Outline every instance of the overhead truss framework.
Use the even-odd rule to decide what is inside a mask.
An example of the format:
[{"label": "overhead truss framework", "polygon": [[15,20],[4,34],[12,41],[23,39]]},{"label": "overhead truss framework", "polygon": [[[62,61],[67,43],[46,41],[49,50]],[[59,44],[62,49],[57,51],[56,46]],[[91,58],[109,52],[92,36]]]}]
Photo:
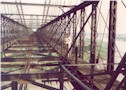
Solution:
[{"label": "overhead truss framework", "polygon": [[[110,5],[110,9],[109,18],[110,16],[109,23],[109,32],[108,45],[108,63],[114,63],[114,58],[115,56],[114,57],[115,53],[115,45],[116,31],[116,23],[117,19],[116,21],[117,11],[117,2],[115,1],[112,2],[111,0]],[[114,65],[108,65],[107,70],[109,71],[113,71],[114,69]]]},{"label": "overhead truss framework", "polygon": [[47,15],[35,14],[16,14],[6,13],[2,13],[5,15],[18,15],[31,16],[46,16],[53,17],[57,17],[57,15]]},{"label": "overhead truss framework", "polygon": [[61,5],[49,4],[45,4],[33,3],[22,3],[10,2],[1,2],[1,4],[5,4],[14,5],[20,5],[33,6],[44,6],[55,7],[59,7],[68,8],[72,8],[76,6],[77,5]]},{"label": "overhead truss framework", "polygon": [[[5,5],[7,5],[8,8],[8,5],[12,5],[10,6],[14,5],[12,6],[16,5],[18,12],[18,14],[16,14],[12,12],[14,10],[10,10],[12,11],[10,13],[6,12],[1,13],[5,15],[6,15],[14,19],[15,17],[18,18],[17,16],[21,17],[19,18],[21,22],[21,23],[25,25],[26,23],[26,26],[32,28],[30,29],[35,29],[40,26],[45,24],[46,22],[47,24],[47,20],[45,18],[45,22],[42,23],[43,20],[41,18],[41,22],[38,22],[37,19],[42,17],[51,18],[53,19],[54,18],[58,16],[59,15],[52,15],[54,14],[50,15],[49,16],[47,12],[46,14],[48,15],[46,15],[45,14],[44,12],[42,16],[42,14],[28,14],[23,12],[26,12],[22,9],[24,9],[23,6],[40,6],[45,8],[46,6],[49,7],[56,7],[60,9],[65,8],[69,8],[67,9],[75,7],[75,5],[61,5],[47,4],[32,3],[22,3],[21,1],[19,2],[1,2],[2,6],[3,4],[4,9],[6,9]],[[30,16],[30,20],[27,20],[30,22],[27,22],[29,23],[25,22],[28,16],[29,18]],[[34,21],[32,19],[32,17],[36,18],[36,20]],[[32,22],[34,22],[37,24],[33,25],[32,25]],[[14,17],[11,17],[12,16]]]}]

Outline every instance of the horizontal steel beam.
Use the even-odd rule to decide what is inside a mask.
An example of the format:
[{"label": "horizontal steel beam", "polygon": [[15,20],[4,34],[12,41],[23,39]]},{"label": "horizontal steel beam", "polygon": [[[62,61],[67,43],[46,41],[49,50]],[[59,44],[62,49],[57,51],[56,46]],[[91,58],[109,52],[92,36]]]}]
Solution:
[{"label": "horizontal steel beam", "polygon": [[29,52],[29,51],[33,53],[37,53],[35,54],[40,53],[44,53],[48,52],[46,53],[50,52],[54,52],[56,51],[52,49],[46,50],[42,49],[44,50],[4,50],[4,53],[22,53]]},{"label": "horizontal steel beam", "polygon": [[[26,24],[32,24],[33,25],[33,24],[37,24],[37,22],[40,22],[44,20],[39,21],[38,20],[36,21],[36,20],[33,20],[34,22],[31,23],[31,21],[28,21],[26,20]],[[21,22],[21,19],[17,20],[18,22]],[[49,20],[45,22],[44,23],[48,23],[49,22]],[[30,22],[30,23],[29,23]],[[43,24],[43,23],[42,24]]]},{"label": "horizontal steel beam", "polygon": [[[51,63],[41,64],[35,64],[37,63],[32,64],[34,63],[30,64],[31,69],[32,68],[37,67],[43,67],[41,66],[45,67],[54,66],[59,66],[59,64],[52,62],[53,63],[49,62]],[[7,68],[12,67],[10,68],[15,67],[13,68],[21,67],[25,67],[25,64],[9,64],[11,63],[7,64],[8,63],[4,64],[1,63],[1,68]]]},{"label": "horizontal steel beam", "polygon": [[[42,82],[59,82],[59,79],[50,79],[48,80],[42,80]],[[63,81],[70,81],[70,79],[64,78]]]},{"label": "horizontal steel beam", "polygon": [[[90,76],[94,76],[107,75],[112,75],[110,74],[115,73],[115,71],[107,72],[103,72],[101,71],[96,73],[90,74],[86,74],[82,75],[85,77]],[[120,73],[125,73],[125,71],[123,70],[121,70]]]},{"label": "horizontal steel beam", "polygon": [[18,15],[31,16],[45,16],[54,17],[58,17],[58,15],[47,15],[35,14],[18,14],[6,13],[1,13],[4,15],[13,15],[18,16]]},{"label": "horizontal steel beam", "polygon": [[[14,47],[40,47],[38,48],[43,47],[50,47],[52,46],[46,45],[35,45],[29,46],[29,44],[25,45],[19,45],[21,44],[13,46]],[[21,42],[21,40],[16,40],[19,42]],[[23,41],[26,42],[28,41]]]},{"label": "horizontal steel beam", "polygon": [[77,6],[75,5],[61,5],[49,4],[45,4],[33,3],[24,3],[12,2],[1,2],[1,4],[5,4],[14,5],[21,5],[34,6],[43,6],[54,7],[58,7],[71,8]]},{"label": "horizontal steel beam", "polygon": [[37,86],[50,90],[60,90],[58,89],[53,87],[40,83],[36,82],[32,80],[24,79],[24,81],[29,82],[29,83],[34,85]]},{"label": "horizontal steel beam", "polygon": [[1,74],[1,81],[10,81],[19,80],[19,77],[20,75],[20,79],[28,79],[33,80],[40,79],[44,79],[55,78],[59,78],[60,74],[60,72],[50,72],[46,73],[37,73],[23,74],[22,72],[21,77],[19,72],[19,74]]},{"label": "horizontal steel beam", "polygon": [[59,59],[59,57],[53,57],[49,56],[51,57],[43,57],[39,58],[41,57],[35,58],[1,58],[1,62],[22,62],[20,61],[24,62],[26,60],[30,60],[30,62],[33,61],[58,61]]},{"label": "horizontal steel beam", "polygon": [[93,66],[98,65],[109,65],[107,64],[112,65],[118,65],[120,63],[107,63],[109,64],[105,63],[100,64],[102,63],[92,63],[94,64],[90,63],[85,63],[83,64],[64,64],[64,66],[90,66],[95,65]]},{"label": "horizontal steel beam", "polygon": [[[40,20],[41,21],[46,19],[36,19],[37,17],[35,19],[31,18],[33,19],[27,18],[24,19],[27,20],[38,20],[36,21]],[[12,18],[15,20],[19,20],[20,22],[20,19],[18,18]],[[53,20],[51,19],[47,19],[47,21]]]}]

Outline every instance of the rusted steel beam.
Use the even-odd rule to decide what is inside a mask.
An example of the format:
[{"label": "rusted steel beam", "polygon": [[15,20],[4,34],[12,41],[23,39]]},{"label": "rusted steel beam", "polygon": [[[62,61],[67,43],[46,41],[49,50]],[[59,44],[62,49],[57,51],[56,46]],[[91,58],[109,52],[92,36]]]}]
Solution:
[{"label": "rusted steel beam", "polygon": [[[99,72],[91,74],[86,74],[82,76],[96,76],[105,75],[109,75],[116,72],[117,71],[106,72],[108,71],[104,72],[101,72],[97,73]],[[121,69],[120,73],[124,73],[126,71],[122,70]]]},{"label": "rusted steel beam", "polygon": [[59,80],[60,86],[60,90],[63,90],[64,84],[64,69],[63,71],[62,67],[60,67],[60,74],[61,72]]},{"label": "rusted steel beam", "polygon": [[6,13],[1,13],[4,15],[12,15],[17,16],[21,15],[28,16],[42,16],[40,17],[45,16],[54,17],[58,17],[58,15],[47,15],[35,14],[18,14]]},{"label": "rusted steel beam", "polygon": [[[97,17],[97,9],[95,4],[92,4],[92,11],[93,11],[91,19],[91,39],[90,52],[90,62],[91,64],[96,62],[96,58],[95,60],[96,56],[96,39],[97,29],[96,31],[97,27],[96,28],[97,23],[96,21],[97,21],[96,15]],[[94,72],[94,67],[96,66],[91,66],[91,74],[95,73]],[[91,85],[93,85],[93,75],[92,77],[91,75],[90,80]]]},{"label": "rusted steel beam", "polygon": [[[48,50],[44,49],[40,49],[40,48],[37,50],[28,50],[34,54],[34,53],[38,54],[36,53],[42,53],[55,52],[55,50],[53,49],[46,49]],[[27,50],[5,50],[2,52],[7,53],[27,53],[29,51]]]},{"label": "rusted steel beam", "polygon": [[46,6],[53,7],[57,7],[70,8],[77,6],[75,5],[61,5],[49,4],[45,4],[33,3],[20,3],[16,2],[18,3],[12,2],[1,2],[1,4],[3,4],[8,5],[6,4],[11,5],[17,5],[15,4],[20,5],[33,6]]},{"label": "rusted steel beam", "polygon": [[[42,80],[42,82],[59,82],[59,79],[50,79],[48,80]],[[63,81],[70,81],[70,79],[64,78]]]},{"label": "rusted steel beam", "polygon": [[12,90],[18,90],[18,85],[17,81],[12,81],[11,86],[12,84]]},{"label": "rusted steel beam", "polygon": [[[110,19],[109,20],[109,30],[108,43],[108,52],[107,63],[114,63],[115,51],[115,45],[116,31],[116,20],[117,22],[116,18],[117,14],[116,15],[117,11],[117,1],[110,1],[110,7],[109,11],[110,9],[109,15]],[[108,65],[107,67],[107,71],[113,71],[114,69],[114,65]]]},{"label": "rusted steel beam", "polygon": [[[84,59],[84,41],[85,33],[85,29],[81,32],[79,42],[79,57],[83,59]],[[85,18],[85,9],[86,8],[82,9],[81,10],[80,19],[81,17],[80,22],[80,30],[83,25]]]},{"label": "rusted steel beam", "polygon": [[57,57],[50,56],[48,57],[39,57],[33,58],[35,57],[29,58],[8,58],[10,57],[1,58],[1,62],[24,62],[25,60],[36,61],[57,61],[61,58]]},{"label": "rusted steel beam", "polygon": [[37,86],[50,90],[60,90],[62,89],[58,89],[47,85],[36,82],[32,80],[24,79],[24,81],[29,82],[29,83],[34,85]]},{"label": "rusted steel beam", "polygon": [[[36,47],[40,47],[38,48],[45,47],[43,48],[49,47],[51,46],[47,46],[37,45],[32,46],[24,45],[26,46],[22,45],[19,44],[18,46],[13,46],[13,48],[20,47],[18,48],[23,47],[34,47],[32,48]],[[22,41],[21,40],[21,42],[22,42]],[[27,42],[27,41],[26,40],[26,42]]]},{"label": "rusted steel beam", "polygon": [[[74,42],[75,39],[77,34],[77,14],[78,13],[74,12],[73,21],[73,35],[72,39],[73,37],[72,41]],[[76,52],[76,50],[75,50],[77,46],[77,43],[75,42],[72,49],[74,49],[71,51],[75,54]],[[76,58],[76,54],[75,56],[74,54],[74,60]]]},{"label": "rusted steel beam", "polygon": [[75,64],[79,63],[78,62],[78,47],[75,47]]},{"label": "rusted steel beam", "polygon": [[[97,24],[96,20],[98,20],[96,18],[97,12],[95,4],[92,4],[92,12],[93,10],[91,21],[91,40],[90,53],[90,63],[95,63],[95,54],[96,40],[96,22]],[[95,8],[95,9],[94,10],[94,8]]]},{"label": "rusted steel beam", "polygon": [[[42,79],[55,78],[59,78],[60,74],[60,72],[47,72],[49,73],[46,72],[44,73],[35,73],[23,74],[22,72],[20,79],[25,79],[23,80],[27,79],[34,80],[38,79]],[[18,80],[20,75],[21,74],[1,74],[1,81],[9,81]]]},{"label": "rusted steel beam", "polygon": [[[46,66],[44,67],[51,66],[49,67],[54,66],[58,66],[60,64],[54,63],[52,62],[53,63],[49,62],[51,63],[43,64],[34,64],[36,63],[32,64],[34,63],[30,64],[31,68],[38,67],[44,66],[42,67]],[[1,68],[7,68],[12,67],[10,68],[14,67],[15,68],[20,67],[24,67],[26,65],[24,64],[13,64],[7,63],[9,64],[2,64],[1,62]]]}]

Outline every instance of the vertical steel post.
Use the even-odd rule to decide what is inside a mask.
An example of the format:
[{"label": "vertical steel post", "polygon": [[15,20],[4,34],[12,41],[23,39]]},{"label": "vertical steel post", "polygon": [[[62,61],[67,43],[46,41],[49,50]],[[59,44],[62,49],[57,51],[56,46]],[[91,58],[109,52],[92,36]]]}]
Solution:
[{"label": "vertical steel post", "polygon": [[9,46],[9,37],[8,33],[9,29],[9,20],[7,18],[6,23],[6,32],[7,36],[6,34],[7,38],[7,49]]},{"label": "vertical steel post", "polygon": [[[96,6],[95,4],[92,4],[92,9],[93,11],[91,19],[91,40],[90,53],[90,63],[95,63],[95,51],[96,47],[95,49],[96,45],[96,24],[97,26],[96,21],[97,19],[96,18],[97,14],[96,16],[97,13]],[[91,66],[91,74],[93,74],[94,70],[94,66]],[[93,84],[93,76],[91,76],[90,81],[91,84]],[[94,10],[94,8],[95,8],[95,9]]]},{"label": "vertical steel post", "polygon": [[110,19],[109,17],[109,30],[108,43],[108,52],[107,63],[108,63],[107,67],[107,71],[109,72],[114,70],[114,64],[108,64],[110,63],[114,63],[115,48],[115,44],[116,32],[116,20],[117,6],[117,2],[115,1],[110,1],[110,7],[109,11],[110,9],[109,15]]},{"label": "vertical steel post", "polygon": [[126,89],[126,63],[125,61],[124,70],[125,70],[124,75],[124,89]]},{"label": "vertical steel post", "polygon": [[4,17],[3,20],[3,51],[5,49],[6,37],[6,33],[5,35],[6,31],[5,28],[6,30],[6,24],[5,26],[6,22],[5,23],[6,19]]},{"label": "vertical steel post", "polygon": [[[69,49],[71,44],[70,41],[71,35],[70,37],[71,29],[71,21],[70,24],[69,24],[67,29],[66,32],[66,37],[68,41],[67,48],[68,46],[67,51]],[[71,55],[71,52],[69,52],[68,57],[72,56]],[[72,19],[72,14],[71,17]]]},{"label": "vertical steel post", "polygon": [[[83,29],[80,35],[80,41],[79,39],[80,43],[78,44],[80,44],[79,49],[79,57],[83,59],[84,57],[84,37],[85,31]],[[80,30],[82,27],[84,22],[85,16],[84,18],[85,13],[85,9],[81,9],[80,20]]]},{"label": "vertical steel post", "polygon": [[3,18],[1,16],[1,50],[3,50]]},{"label": "vertical steel post", "polygon": [[124,86],[124,90],[126,89],[126,74],[125,77]]},{"label": "vertical steel post", "polygon": [[61,73],[59,77],[60,86],[60,90],[63,90],[64,83],[63,85],[64,81],[63,78],[64,80],[64,72],[63,74],[64,71],[62,67],[60,65],[60,71]]},{"label": "vertical steel post", "polygon": [[77,61],[78,57],[78,47],[75,47],[75,64],[77,64],[77,63],[78,59]]},{"label": "vertical steel post", "polygon": [[12,90],[18,90],[18,85],[17,81],[13,81],[12,84]]},{"label": "vertical steel post", "polygon": [[[76,20],[77,16],[76,17],[76,12],[74,12],[73,21],[73,42],[75,40],[76,34],[76,28],[77,28],[76,24]],[[73,47],[73,54],[75,52],[76,42]]]}]

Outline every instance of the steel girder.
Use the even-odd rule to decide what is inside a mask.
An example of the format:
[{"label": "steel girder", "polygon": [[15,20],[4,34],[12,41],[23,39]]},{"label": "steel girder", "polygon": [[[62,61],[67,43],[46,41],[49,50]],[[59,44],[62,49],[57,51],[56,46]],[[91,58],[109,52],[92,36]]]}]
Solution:
[{"label": "steel girder", "polygon": [[[25,74],[22,73],[20,79],[24,79],[25,80],[26,79],[31,80],[40,79],[44,79],[55,78],[59,78],[59,77],[61,73],[59,72],[47,72],[43,73],[31,73],[27,74],[23,73]],[[1,81],[9,81],[18,80],[20,75],[21,74],[1,74]]]},{"label": "steel girder", "polygon": [[117,11],[117,1],[110,1],[110,10],[109,15],[110,19],[109,20],[109,30],[108,43],[108,54],[107,63],[108,61],[107,71],[113,71],[114,69],[114,65],[109,65],[109,63],[114,63],[115,51],[115,45],[116,31],[116,23],[117,19],[116,21]]},{"label": "steel girder", "polygon": [[48,55],[47,57],[43,57],[29,58],[11,58],[7,57],[9,58],[4,57],[6,58],[1,58],[1,62],[24,62],[25,59],[30,59],[30,61],[57,61],[61,58],[57,57],[50,56],[50,58]]},{"label": "steel girder", "polygon": [[8,5],[6,4],[11,5],[22,5],[35,6],[44,6],[55,7],[59,7],[68,8],[72,8],[76,6],[77,5],[61,5],[49,4],[45,4],[33,3],[20,3],[16,2],[18,3],[12,2],[1,2],[1,4],[3,4]]},{"label": "steel girder", "polygon": [[24,79],[24,81],[29,82],[31,84],[44,88],[50,90],[60,90],[62,89],[58,89],[44,84],[36,82],[32,80]]},{"label": "steel girder", "polygon": [[[94,4],[92,4],[92,10],[93,12],[91,20],[91,40],[90,53],[90,63],[95,63],[96,61],[95,56],[96,58],[95,52],[96,54],[96,48],[95,50],[96,46],[96,33],[97,31],[96,30],[97,26],[96,28],[97,22],[96,23],[97,20],[96,15],[97,17],[97,12],[96,5]],[[92,64],[91,69],[91,73],[92,75],[94,71],[94,67]],[[93,76],[91,76],[90,81],[91,85],[93,85]]]},{"label": "steel girder", "polygon": [[[85,30],[83,30],[80,35],[79,45],[80,43],[79,52],[79,57],[83,59],[84,59],[84,40],[85,34]],[[81,9],[81,11],[80,18],[81,16],[80,25],[80,29],[82,27],[85,19],[85,9]]]},{"label": "steel girder", "polygon": [[1,13],[4,15],[12,15],[17,16],[21,15],[28,16],[46,16],[53,17],[57,17],[57,15],[47,15],[35,14],[18,14],[6,13]]}]

